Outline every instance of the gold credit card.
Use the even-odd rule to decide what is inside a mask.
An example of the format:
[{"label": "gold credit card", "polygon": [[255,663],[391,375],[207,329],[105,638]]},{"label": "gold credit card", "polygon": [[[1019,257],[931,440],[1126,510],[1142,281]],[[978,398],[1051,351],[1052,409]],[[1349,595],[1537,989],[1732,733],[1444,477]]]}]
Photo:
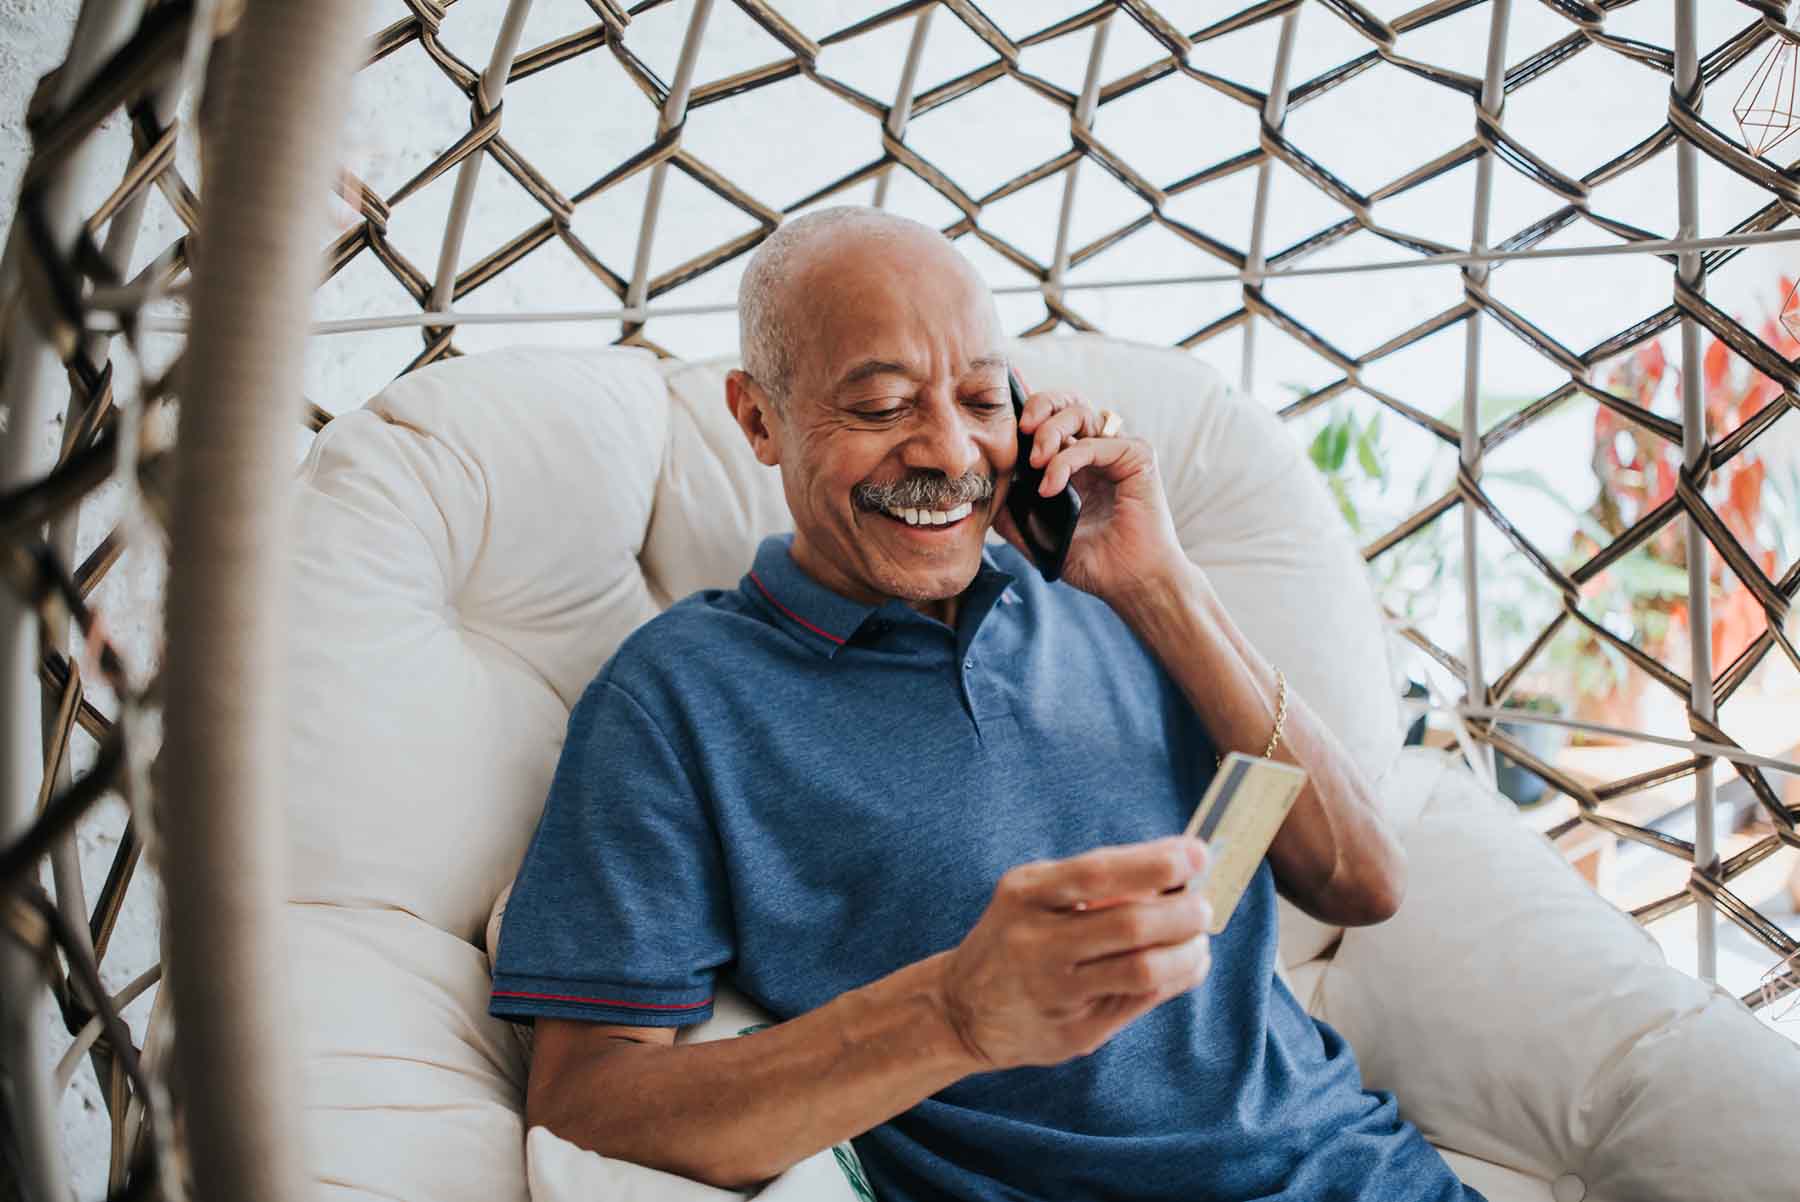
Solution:
[{"label": "gold credit card", "polygon": [[1226,755],[1183,833],[1207,843],[1210,856],[1204,873],[1189,886],[1204,890],[1214,912],[1210,934],[1221,933],[1307,780],[1307,773],[1294,765],[1233,752]]}]

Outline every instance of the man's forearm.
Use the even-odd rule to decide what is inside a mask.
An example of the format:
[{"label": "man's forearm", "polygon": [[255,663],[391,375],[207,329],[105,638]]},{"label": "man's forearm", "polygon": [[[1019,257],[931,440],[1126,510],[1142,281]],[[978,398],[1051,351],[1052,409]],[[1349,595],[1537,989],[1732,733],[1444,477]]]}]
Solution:
[{"label": "man's forearm", "polygon": [[1222,753],[1236,749],[1260,755],[1273,728],[1276,711],[1276,678],[1271,666],[1244,641],[1194,567],[1190,576],[1150,585],[1114,607],[1181,688]]},{"label": "man's forearm", "polygon": [[981,1068],[945,1019],[939,996],[940,953],[840,996],[817,1010],[748,1036],[675,1047],[626,1042],[558,1077],[552,1090],[528,1100],[528,1120],[582,1147],[726,1188],[743,1189],[773,1177],[809,1155],[870,1129]]},{"label": "man's forearm", "polygon": [[[1335,737],[1312,713],[1302,698],[1290,693],[1288,714],[1275,758],[1300,765],[1308,771],[1308,783],[1269,851],[1270,860],[1286,893],[1305,909],[1324,920],[1349,925],[1379,921],[1397,909],[1404,884],[1404,855],[1375,806],[1372,791]],[[1279,689],[1274,669],[1237,628],[1196,566],[1174,576],[1151,584],[1114,606],[1180,687],[1221,751],[1238,750],[1261,756],[1274,729]]]}]

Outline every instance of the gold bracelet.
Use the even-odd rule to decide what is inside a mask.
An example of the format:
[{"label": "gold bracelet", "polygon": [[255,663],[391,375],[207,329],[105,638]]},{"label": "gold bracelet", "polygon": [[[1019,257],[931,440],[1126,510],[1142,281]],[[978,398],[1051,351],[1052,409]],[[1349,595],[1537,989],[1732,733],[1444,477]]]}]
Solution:
[{"label": "gold bracelet", "polygon": [[[1284,727],[1287,714],[1287,684],[1284,673],[1277,666],[1276,670],[1278,686],[1277,712],[1271,737],[1262,757],[1268,759],[1272,758],[1278,746]],[[1217,753],[1216,758],[1216,766],[1222,765],[1224,753]]]},{"label": "gold bracelet", "polygon": [[1273,757],[1281,737],[1286,719],[1288,695],[1286,678],[1278,666],[1276,670],[1278,685],[1278,703],[1273,732],[1262,758],[1268,759]]}]

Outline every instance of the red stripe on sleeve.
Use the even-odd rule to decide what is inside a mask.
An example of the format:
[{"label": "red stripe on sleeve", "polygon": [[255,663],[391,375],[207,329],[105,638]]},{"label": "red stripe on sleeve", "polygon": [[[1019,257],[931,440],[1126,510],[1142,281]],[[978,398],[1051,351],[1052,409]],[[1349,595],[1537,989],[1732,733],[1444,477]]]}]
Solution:
[{"label": "red stripe on sleeve", "polygon": [[497,997],[509,997],[539,1000],[554,1000],[599,1005],[607,1005],[630,1009],[677,1011],[700,1009],[712,1003],[713,998],[709,997],[700,1002],[688,1004],[660,1004],[642,1003],[623,1000],[509,990],[494,990],[493,995]]}]

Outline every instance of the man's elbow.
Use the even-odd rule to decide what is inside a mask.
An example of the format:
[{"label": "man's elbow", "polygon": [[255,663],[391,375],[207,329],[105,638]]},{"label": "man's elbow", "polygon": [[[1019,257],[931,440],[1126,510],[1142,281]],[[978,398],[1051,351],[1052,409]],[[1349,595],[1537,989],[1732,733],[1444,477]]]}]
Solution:
[{"label": "man's elbow", "polygon": [[[612,1104],[619,1096],[620,1090],[597,1091],[591,1086],[594,1078],[591,1072],[546,1071],[545,1062],[559,1063],[551,1057],[534,1058],[527,1086],[524,1111],[526,1129],[542,1127],[561,1140],[604,1157],[647,1163],[642,1110]],[[580,1067],[587,1068],[600,1059],[610,1060],[609,1069],[628,1070],[612,1048],[596,1054],[592,1052]],[[695,1166],[655,1163],[651,1166],[693,1177]],[[626,1086],[627,1070],[612,1073],[613,1086]]]},{"label": "man's elbow", "polygon": [[560,1139],[600,1156],[670,1173],[720,1190],[756,1191],[790,1166],[769,1164],[759,1155],[731,1157],[723,1140],[683,1137],[665,1111],[640,1105],[615,1105],[622,1099],[645,1096],[648,1091],[642,1077],[630,1072],[639,1066],[620,1063],[643,1052],[624,1044],[606,1054],[613,1060],[612,1089],[600,1094],[580,1082],[533,1075],[528,1085],[525,1110],[526,1129],[541,1126]]},{"label": "man's elbow", "polygon": [[1399,911],[1406,889],[1406,856],[1396,843],[1389,842],[1380,854],[1369,857],[1348,887],[1340,895],[1341,921],[1344,926],[1367,926],[1387,921]]},{"label": "man's elbow", "polygon": [[527,1131],[540,1126],[559,1139],[603,1156],[609,1155],[617,1139],[606,1123],[604,1111],[599,1106],[575,1107],[572,1098],[566,1098],[553,1086],[540,1086],[534,1078],[527,1090],[524,1111],[524,1120]]}]

